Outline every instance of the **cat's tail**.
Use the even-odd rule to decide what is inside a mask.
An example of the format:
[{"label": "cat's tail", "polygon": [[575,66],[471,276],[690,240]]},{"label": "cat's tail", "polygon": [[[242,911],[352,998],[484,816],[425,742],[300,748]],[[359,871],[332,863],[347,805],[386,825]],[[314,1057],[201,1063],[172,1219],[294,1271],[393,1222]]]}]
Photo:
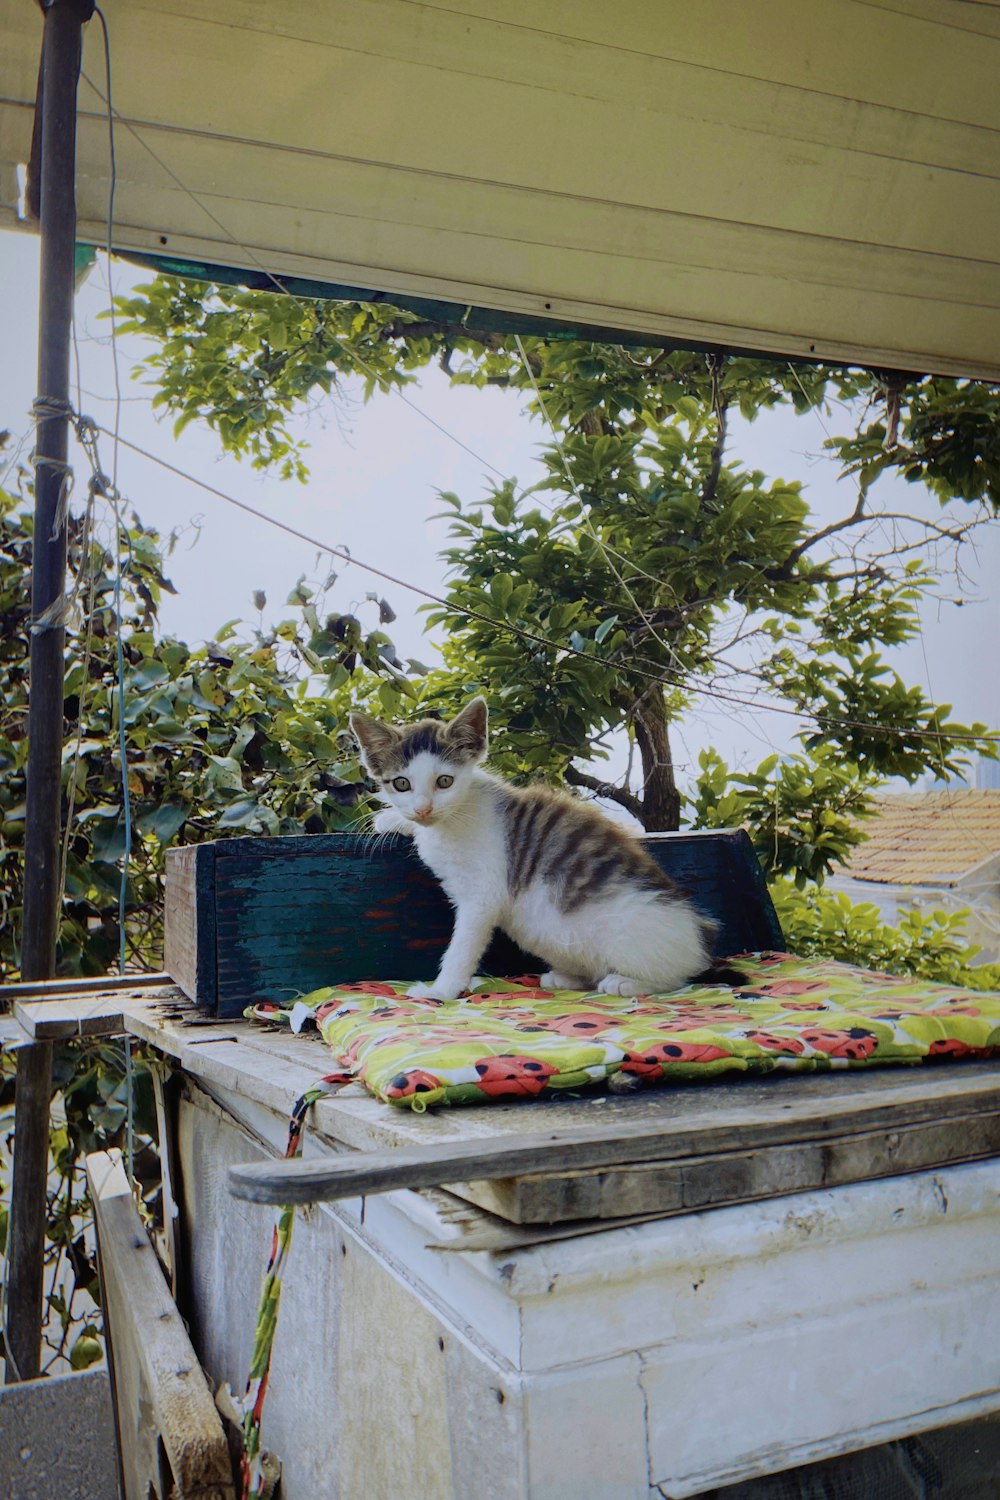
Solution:
[{"label": "cat's tail", "polygon": [[741,987],[749,982],[746,974],[732,966],[724,959],[715,959],[702,972],[691,979],[690,983],[708,986]]}]

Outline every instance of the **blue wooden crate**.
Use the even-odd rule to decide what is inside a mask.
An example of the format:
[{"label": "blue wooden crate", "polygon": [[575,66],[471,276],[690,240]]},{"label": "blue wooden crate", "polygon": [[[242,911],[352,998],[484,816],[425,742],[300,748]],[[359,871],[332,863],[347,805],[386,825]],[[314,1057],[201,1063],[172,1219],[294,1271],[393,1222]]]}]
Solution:
[{"label": "blue wooden crate", "polygon": [[[403,838],[372,842],[354,834],[220,840],[167,852],[165,968],[192,1001],[221,1018],[240,1016],[245,1006],[265,1000],[285,1001],[324,985],[372,978],[431,979],[451,933],[452,911],[439,886]],[[659,864],[717,924],[716,955],[783,945],[781,930],[750,841],[743,831],[650,835],[642,841]],[[483,973],[512,974],[537,971],[538,962],[500,934],[482,963]]]}]

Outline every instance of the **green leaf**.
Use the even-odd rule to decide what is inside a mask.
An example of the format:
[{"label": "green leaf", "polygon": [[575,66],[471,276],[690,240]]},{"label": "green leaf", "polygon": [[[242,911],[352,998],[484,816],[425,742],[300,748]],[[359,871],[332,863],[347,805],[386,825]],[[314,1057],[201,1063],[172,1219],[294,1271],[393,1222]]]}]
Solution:
[{"label": "green leaf", "polygon": [[490,582],[490,593],[494,602],[503,613],[514,589],[514,579],[508,574],[502,573],[495,576]]},{"label": "green leaf", "polygon": [[142,833],[153,835],[164,848],[172,842],[190,815],[191,808],[184,805],[166,803],[156,808],[140,814],[136,820],[137,826]]}]

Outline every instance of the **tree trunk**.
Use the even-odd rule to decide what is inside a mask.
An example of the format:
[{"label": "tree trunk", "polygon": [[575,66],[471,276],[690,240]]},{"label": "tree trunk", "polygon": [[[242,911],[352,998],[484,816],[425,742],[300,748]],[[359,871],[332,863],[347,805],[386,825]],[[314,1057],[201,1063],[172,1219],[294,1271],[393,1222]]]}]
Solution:
[{"label": "tree trunk", "polygon": [[654,687],[641,701],[635,715],[635,734],[641,757],[643,773],[642,818],[646,832],[676,831],[679,827],[680,811],[680,795],[676,785],[662,691]]}]

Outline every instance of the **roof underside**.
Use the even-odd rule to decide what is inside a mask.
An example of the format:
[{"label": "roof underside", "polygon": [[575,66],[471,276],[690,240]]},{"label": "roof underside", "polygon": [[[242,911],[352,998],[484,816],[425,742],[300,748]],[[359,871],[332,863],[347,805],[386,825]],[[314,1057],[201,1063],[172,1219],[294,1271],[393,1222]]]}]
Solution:
[{"label": "roof underside", "polygon": [[[1000,8],[954,0],[771,0],[740,7],[727,0],[450,0],[322,0],[103,0],[111,37],[118,165],[114,244],[126,251],[277,275],[396,300],[425,300],[558,324],[789,356],[1000,378]],[[17,221],[16,169],[29,155],[42,18],[36,0],[0,0],[0,225]],[[78,195],[81,239],[103,244],[109,189],[101,36],[96,20],[87,27],[80,104]]]}]

